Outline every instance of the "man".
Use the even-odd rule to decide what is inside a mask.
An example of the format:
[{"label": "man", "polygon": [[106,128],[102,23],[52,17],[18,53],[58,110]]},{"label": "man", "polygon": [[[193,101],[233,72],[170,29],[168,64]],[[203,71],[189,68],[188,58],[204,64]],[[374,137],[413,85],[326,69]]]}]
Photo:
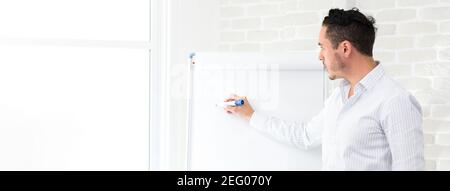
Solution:
[{"label": "man", "polygon": [[246,98],[233,94],[227,101],[243,98],[246,104],[240,107],[228,106],[225,110],[249,121],[250,126],[267,133],[277,139],[294,145],[301,148],[308,149],[322,144],[322,170],[424,170],[424,151],[422,125],[422,110],[415,98],[392,79],[386,75],[381,65],[373,59],[372,53],[376,30],[374,26],[375,22],[373,18],[364,16],[357,8],[345,11],[340,9],[331,9],[323,21],[319,36],[320,53],[319,57],[327,71],[331,80],[343,78],[342,82],[325,102],[324,107],[317,116],[307,123],[303,122],[290,123],[274,117],[268,117],[261,113],[254,111]]}]

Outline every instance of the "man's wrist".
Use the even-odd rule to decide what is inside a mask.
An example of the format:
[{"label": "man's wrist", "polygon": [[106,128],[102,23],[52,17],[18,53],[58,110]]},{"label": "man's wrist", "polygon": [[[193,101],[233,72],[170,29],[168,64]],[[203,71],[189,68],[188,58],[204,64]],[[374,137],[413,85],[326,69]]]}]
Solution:
[{"label": "man's wrist", "polygon": [[248,121],[250,121],[252,116],[253,116],[254,112],[255,111],[253,111],[244,118]]}]

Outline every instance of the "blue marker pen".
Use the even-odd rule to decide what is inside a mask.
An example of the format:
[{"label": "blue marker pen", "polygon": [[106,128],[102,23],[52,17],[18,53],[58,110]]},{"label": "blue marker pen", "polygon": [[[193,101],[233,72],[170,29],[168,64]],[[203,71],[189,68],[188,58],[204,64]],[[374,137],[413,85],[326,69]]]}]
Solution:
[{"label": "blue marker pen", "polygon": [[232,101],[217,103],[216,106],[219,107],[235,106],[240,106],[244,105],[244,101],[243,99],[240,99]]}]

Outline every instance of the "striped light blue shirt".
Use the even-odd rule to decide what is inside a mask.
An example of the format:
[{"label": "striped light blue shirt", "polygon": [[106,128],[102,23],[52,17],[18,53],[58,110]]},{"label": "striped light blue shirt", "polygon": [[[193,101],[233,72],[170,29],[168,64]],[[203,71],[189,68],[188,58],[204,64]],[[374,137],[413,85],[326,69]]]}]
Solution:
[{"label": "striped light blue shirt", "polygon": [[381,65],[379,64],[358,82],[354,89],[354,95],[347,99],[350,86],[347,80],[343,80],[339,87],[335,89],[331,95],[325,102],[324,107],[318,115],[308,122],[298,122],[290,123],[274,117],[267,117],[257,111],[250,118],[250,126],[267,133],[279,141],[286,142],[303,149],[322,145],[322,170],[424,170],[425,163],[424,156],[424,142],[422,126],[422,110],[415,98],[392,79],[386,75]]}]

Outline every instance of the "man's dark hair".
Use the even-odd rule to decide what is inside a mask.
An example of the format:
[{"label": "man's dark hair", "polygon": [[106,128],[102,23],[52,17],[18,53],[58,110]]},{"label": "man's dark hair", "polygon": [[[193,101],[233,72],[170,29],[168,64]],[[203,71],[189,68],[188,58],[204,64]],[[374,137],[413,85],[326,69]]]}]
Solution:
[{"label": "man's dark hair", "polygon": [[367,17],[363,14],[356,8],[348,10],[338,9],[330,9],[328,15],[324,19],[322,25],[323,26],[327,27],[326,35],[333,45],[335,50],[341,42],[345,40],[349,41],[354,46],[363,54],[368,56],[372,56],[373,47],[375,38],[376,29],[374,25],[376,20],[370,16]]}]

